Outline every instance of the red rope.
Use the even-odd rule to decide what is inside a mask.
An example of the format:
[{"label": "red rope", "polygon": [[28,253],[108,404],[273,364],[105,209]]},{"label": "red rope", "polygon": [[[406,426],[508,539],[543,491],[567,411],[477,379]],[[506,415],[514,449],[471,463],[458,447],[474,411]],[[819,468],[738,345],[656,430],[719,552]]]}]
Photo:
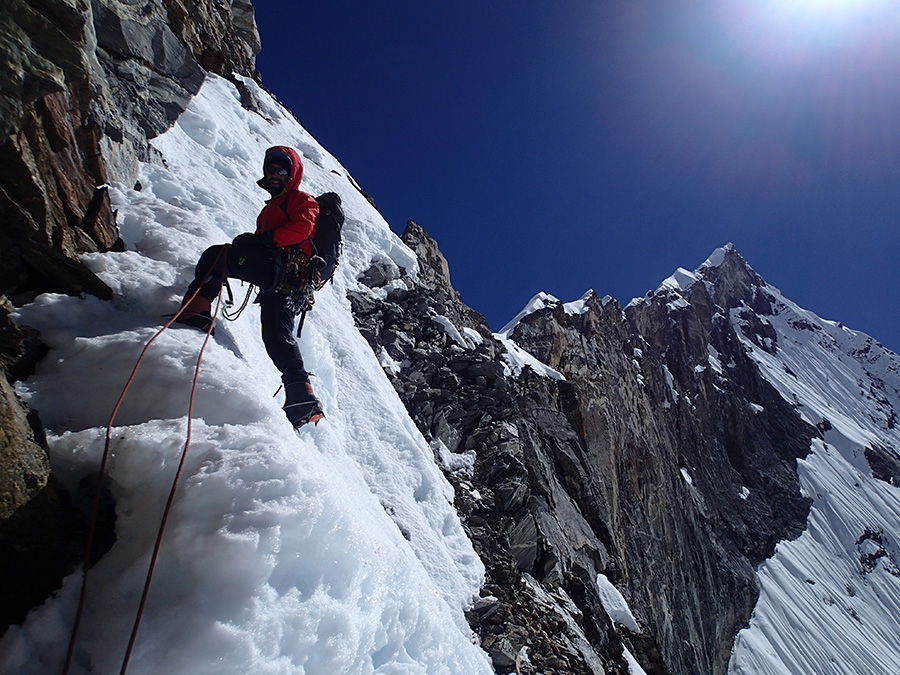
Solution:
[{"label": "red rope", "polygon": [[196,390],[202,357],[209,340],[221,303],[221,296],[218,297],[215,312],[208,328],[196,362],[189,402],[187,421],[186,439],[162,517],[150,562],[141,598],[122,666],[120,675],[124,675],[131,655],[145,606],[164,531],[174,499],[176,490],[187,454],[191,439],[193,410]]},{"label": "red rope", "polygon": [[[150,339],[143,348],[123,389],[114,407],[106,427],[105,443],[98,472],[98,478],[92,506],[90,522],[82,567],[82,585],[80,591],[78,604],[63,669],[61,675],[67,675],[70,669],[81,619],[85,605],[89,566],[95,532],[101,494],[110,448],[113,423],[124,400],[126,394],[133,382],[146,353],[155,340],[178,319],[188,305],[199,294],[200,286],[184,300],[176,313]],[[190,439],[191,419],[200,361],[209,339],[221,304],[221,296],[217,300],[216,309],[209,326],[196,364],[189,404],[187,435],[188,440],[182,452],[183,454],[175,479],[176,483],[178,479]],[[144,604],[163,529],[173,497],[176,484],[173,485],[158,536],[139,611],[125,658],[121,673],[125,671]],[[224,245],[209,270],[213,269],[229,246]],[[223,268],[223,281],[228,268]]]}]

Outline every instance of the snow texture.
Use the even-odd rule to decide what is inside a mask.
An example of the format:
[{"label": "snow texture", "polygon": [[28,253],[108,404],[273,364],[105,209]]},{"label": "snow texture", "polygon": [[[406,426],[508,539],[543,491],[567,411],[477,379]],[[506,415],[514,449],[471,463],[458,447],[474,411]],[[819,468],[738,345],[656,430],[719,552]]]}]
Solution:
[{"label": "snow texture", "polygon": [[557,306],[561,303],[557,298],[544,292],[539,292],[528,302],[524,308],[499,331],[499,335],[507,336],[511,334],[516,325],[525,317],[544,308]]},{"label": "snow texture", "polygon": [[777,348],[773,355],[755,345],[742,331],[741,307],[732,311],[732,321],[765,376],[807,421],[827,430],[823,440],[814,439],[809,457],[797,463],[802,492],[813,500],[807,529],[798,540],[778,543],[776,554],[759,568],[761,594],[749,627],[737,635],[728,672],[737,675],[789,675],[832,673],[865,673],[869,675],[892,675],[900,672],[900,488],[873,476],[864,452],[876,446],[900,449],[900,433],[893,415],[900,407],[900,358],[868,336],[819,317],[784,298],[776,289],[768,285],[765,290],[774,298],[775,316],[765,317],[777,333]]},{"label": "snow texture", "polygon": [[642,633],[641,629],[620,591],[611,583],[605,575],[599,574],[597,578],[600,600],[606,612],[613,621],[623,626],[633,633]]},{"label": "snow texture", "polygon": [[[266,194],[256,186],[265,147],[290,144],[303,154],[306,171],[302,188],[314,195],[333,190],[341,195],[347,215],[342,259],[334,282],[321,291],[305,325],[300,346],[328,418],[295,434],[281,410],[280,380],[259,339],[258,312],[252,304],[236,322],[219,321],[200,368],[192,438],[128,673],[380,674],[387,675],[492,673],[488,657],[476,645],[463,613],[483,581],[483,569],[452,505],[452,489],[435,463],[434,453],[406,413],[376,357],[355,328],[346,294],[373,259],[385,259],[413,271],[416,259],[359,192],[345,170],[279,104],[250,80],[243,81],[262,104],[261,114],[243,109],[233,84],[211,75],[173,128],[152,142],[165,161],[141,166],[140,191],[115,183],[110,190],[128,251],[86,256],[86,261],[115,291],[114,302],[45,294],[18,312],[16,321],[39,329],[52,351],[20,391],[48,425],[53,469],[69,488],[98,468],[108,418],[142,347],[161,325],[161,315],[175,311],[201,251],[252,229]],[[185,440],[186,416],[193,369],[204,335],[190,328],[170,328],[152,346],[115,422],[109,472],[117,513],[117,543],[92,570],[72,673],[118,673],[132,625],[161,513]],[[0,640],[0,673],[60,672],[81,584],[80,572],[67,577],[61,590]]]}]

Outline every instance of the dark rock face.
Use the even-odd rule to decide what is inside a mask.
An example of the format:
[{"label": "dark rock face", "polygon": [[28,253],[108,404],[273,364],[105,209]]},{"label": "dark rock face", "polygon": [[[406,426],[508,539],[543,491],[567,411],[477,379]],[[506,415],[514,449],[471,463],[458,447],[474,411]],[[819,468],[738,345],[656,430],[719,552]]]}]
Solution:
[{"label": "dark rock face", "polygon": [[88,42],[96,45],[91,59],[92,97],[90,112],[104,136],[104,157],[111,167],[114,177],[129,183],[133,182],[137,160],[152,160],[147,142],[170,127],[199,89],[208,71],[230,78],[234,72],[247,76],[255,76],[255,57],[261,47],[250,3],[221,0],[203,0],[196,2],[181,0],[157,0],[135,4],[116,0],[98,0],[93,3],[93,20],[88,29]]},{"label": "dark rock face", "polygon": [[874,477],[884,481],[892,485],[900,485],[900,455],[891,449],[876,445],[871,448],[866,448],[865,453],[865,457]]},{"label": "dark rock face", "polygon": [[11,0],[3,14],[3,73],[22,72],[22,76],[3,84],[0,107],[3,112],[4,137],[0,142],[0,250],[3,262],[0,277],[2,292],[11,297],[50,290],[77,294],[85,292],[111,298],[109,289],[77,260],[78,252],[108,250],[116,245],[118,235],[104,186],[107,179],[99,150],[97,130],[89,124],[85,114],[91,100],[85,39],[87,12],[67,2],[26,3],[21,0]]},{"label": "dark rock face", "polygon": [[0,466],[4,467],[0,479],[0,520],[8,518],[46,486],[50,471],[49,460],[45,449],[36,442],[35,435],[25,411],[5,377],[0,379]]},{"label": "dark rock face", "polygon": [[79,253],[122,249],[105,185],[111,178],[130,183],[136,178],[137,160],[151,160],[148,140],[167,129],[184,109],[210,69],[230,77],[232,72],[254,75],[259,43],[251,6],[246,2],[161,0],[137,3],[103,0],[87,3],[70,0],[9,0],[0,16],[0,84],[0,107],[4,130],[0,145],[0,249],[3,261],[0,278],[4,295],[25,300],[41,292],[84,293],[110,298],[111,291],[77,259]]},{"label": "dark rock face", "polygon": [[[386,371],[456,488],[456,503],[488,571],[483,597],[468,614],[498,672],[571,673],[627,672],[622,649],[627,647],[648,673],[724,673],[734,635],[748,620],[759,593],[753,567],[773,552],[775,543],[803,531],[809,504],[800,495],[794,463],[807,453],[814,429],[805,424],[761,376],[745,354],[726,317],[730,307],[763,305],[758,278],[735,253],[710,273],[711,283],[693,286],[689,303],[675,303],[664,292],[624,310],[591,295],[577,314],[556,303],[524,318],[510,337],[566,379],[543,377],[526,368],[516,377],[503,362],[504,347],[488,335],[483,320],[462,305],[450,286],[446,261],[422,229],[411,224],[403,238],[419,256],[419,280],[375,270],[363,277],[373,286],[388,283],[382,299],[361,293],[350,296],[358,324],[375,351],[388,355]],[[638,621],[638,633],[614,622],[599,600],[598,573],[620,588]]]}]

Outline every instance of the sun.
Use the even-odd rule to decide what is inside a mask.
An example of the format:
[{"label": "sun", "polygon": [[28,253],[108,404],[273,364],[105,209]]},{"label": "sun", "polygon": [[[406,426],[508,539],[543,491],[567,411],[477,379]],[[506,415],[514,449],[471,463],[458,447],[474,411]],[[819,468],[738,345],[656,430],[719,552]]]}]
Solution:
[{"label": "sun", "polygon": [[782,5],[787,10],[792,10],[811,15],[815,14],[824,15],[851,15],[859,13],[867,13],[885,4],[885,0],[781,0],[777,4]]},{"label": "sun", "polygon": [[751,0],[717,0],[721,3],[717,18],[725,33],[731,37],[730,45],[750,57],[752,62],[766,63],[768,67],[780,69],[801,69],[830,56],[841,54],[872,59],[887,49],[893,54],[892,44],[900,44],[900,14],[897,10],[897,0]]},{"label": "sun", "polygon": [[834,39],[842,39],[856,34],[859,29],[868,30],[876,26],[896,25],[898,16],[895,5],[896,0],[763,0],[757,7],[764,22],[783,27],[800,39],[809,37],[824,44]]}]

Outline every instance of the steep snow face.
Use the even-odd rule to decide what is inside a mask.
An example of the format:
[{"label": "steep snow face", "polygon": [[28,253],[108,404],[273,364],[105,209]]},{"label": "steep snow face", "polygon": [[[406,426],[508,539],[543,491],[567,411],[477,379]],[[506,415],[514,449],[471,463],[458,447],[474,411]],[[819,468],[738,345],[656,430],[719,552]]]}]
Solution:
[{"label": "steep snow face", "polygon": [[[776,554],[760,568],[761,595],[750,624],[736,639],[729,672],[742,674],[791,673],[900,673],[900,644],[896,638],[900,619],[900,487],[875,477],[865,455],[874,452],[895,460],[900,441],[896,413],[900,408],[900,358],[866,335],[822,319],[784,298],[774,287],[764,287],[773,311],[748,324],[748,307],[731,309],[731,322],[767,378],[807,421],[825,430],[823,441],[814,441],[811,454],[797,466],[803,491],[813,500],[807,531],[797,540],[778,544]],[[760,325],[774,331],[775,340],[756,333]]]},{"label": "steep snow face", "polygon": [[[38,328],[53,350],[20,391],[48,425],[53,468],[70,488],[97,469],[109,416],[142,347],[161,325],[160,316],[176,309],[201,251],[252,229],[266,194],[255,185],[266,146],[289,144],[301,151],[307,168],[302,188],[312,193],[338,191],[345,205],[344,252],[334,283],[321,291],[304,327],[300,345],[328,419],[295,435],[280,409],[279,376],[259,340],[258,312],[252,304],[235,323],[219,320],[202,362],[187,461],[166,531],[129,673],[443,673],[464,675],[493,672],[486,656],[474,643],[462,612],[482,583],[483,569],[452,507],[452,490],[435,464],[432,451],[413,424],[370,349],[356,330],[344,292],[376,257],[414,270],[415,258],[361,194],[343,167],[314,141],[286,110],[248,79],[245,83],[263,104],[259,113],[242,109],[238,92],[226,81],[211,75],[174,128],[153,142],[165,162],[142,165],[139,190],[116,184],[111,189],[127,252],[87,256],[88,263],[116,292],[115,302],[47,295],[19,311],[17,321]],[[189,389],[204,335],[189,328],[171,328],[152,345],[115,422],[109,473],[117,508],[117,544],[92,570],[72,673],[118,672],[133,622],[161,512],[185,442]],[[0,672],[59,673],[73,619],[81,573],[67,577],[61,591],[0,641]],[[238,304],[245,290],[233,283]]]}]

